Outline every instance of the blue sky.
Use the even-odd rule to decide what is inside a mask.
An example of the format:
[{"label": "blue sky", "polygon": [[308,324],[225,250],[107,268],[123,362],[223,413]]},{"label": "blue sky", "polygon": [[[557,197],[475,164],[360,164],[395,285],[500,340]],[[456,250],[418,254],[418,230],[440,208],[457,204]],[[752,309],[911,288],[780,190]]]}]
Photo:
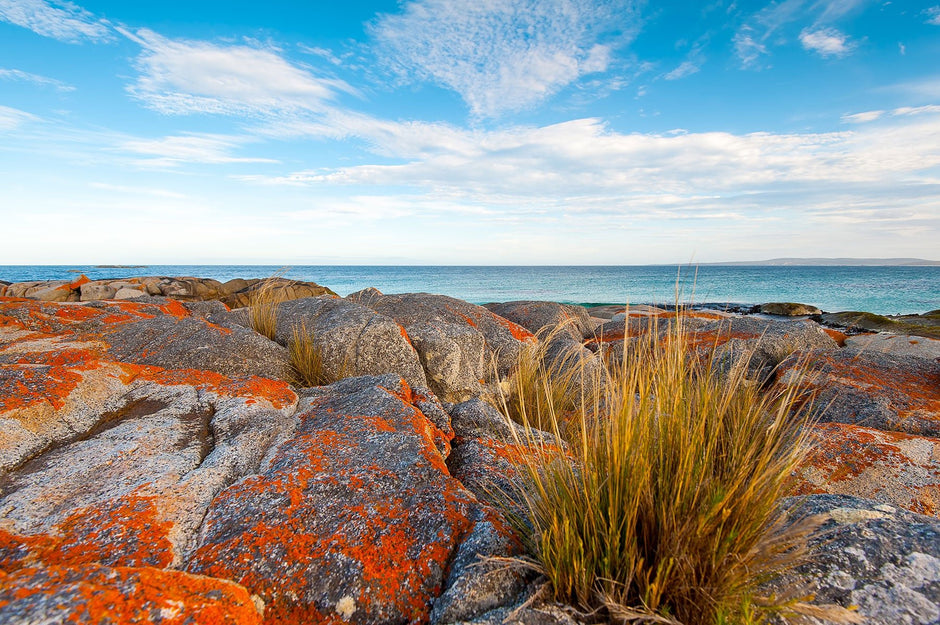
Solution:
[{"label": "blue sky", "polygon": [[119,263],[637,264],[752,260],[784,256],[940,258],[940,4],[934,1],[817,0],[674,2],[560,0],[409,0],[398,2],[103,1],[0,0],[0,264]]}]

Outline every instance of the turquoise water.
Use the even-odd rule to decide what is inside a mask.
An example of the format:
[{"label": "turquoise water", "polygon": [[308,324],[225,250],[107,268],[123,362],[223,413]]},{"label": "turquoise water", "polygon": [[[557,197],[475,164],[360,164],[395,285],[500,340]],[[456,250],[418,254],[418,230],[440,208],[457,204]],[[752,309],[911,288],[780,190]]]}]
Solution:
[{"label": "turquoise water", "polygon": [[386,293],[427,292],[449,295],[475,303],[528,299],[578,303],[674,303],[678,277],[681,302],[709,303],[756,304],[774,301],[793,301],[815,305],[826,311],[861,310],[882,314],[908,314],[940,309],[940,266],[877,267],[834,266],[704,266],[696,267],[668,265],[640,266],[516,266],[512,267],[448,266],[297,266],[284,270],[278,266],[240,265],[153,265],[139,268],[103,268],[91,266],[0,266],[0,280],[11,282],[34,280],[74,279],[79,272],[96,279],[154,275],[207,277],[224,281],[235,278],[266,277],[276,273],[295,279],[315,281],[343,295],[371,286]]}]

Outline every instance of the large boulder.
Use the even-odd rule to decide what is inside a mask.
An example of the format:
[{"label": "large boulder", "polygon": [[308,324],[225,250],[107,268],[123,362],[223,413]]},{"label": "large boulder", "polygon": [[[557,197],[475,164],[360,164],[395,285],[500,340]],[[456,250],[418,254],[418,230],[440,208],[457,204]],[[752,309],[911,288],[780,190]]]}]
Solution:
[{"label": "large boulder", "polygon": [[808,362],[804,364],[801,357],[795,355],[780,365],[778,373],[778,383],[790,385],[797,384],[804,390],[815,394],[815,405],[820,409],[820,421],[852,424],[889,431],[895,431],[934,437],[940,436],[940,362],[916,356],[902,356],[885,353],[839,350],[812,353]]},{"label": "large boulder", "polygon": [[844,347],[847,352],[858,353],[874,352],[905,356],[916,356],[933,360],[940,360],[940,340],[916,336],[881,333],[877,334],[861,334],[844,338]]},{"label": "large boulder", "polygon": [[784,500],[784,505],[798,504],[798,518],[815,516],[824,522],[808,541],[813,553],[809,560],[769,585],[767,591],[791,593],[794,588],[803,588],[814,604],[833,604],[856,608],[864,623],[872,625],[934,625],[940,621],[940,520],[902,510],[870,500],[840,495],[812,495],[798,502]]},{"label": "large boulder", "polygon": [[[215,499],[204,522],[200,545],[190,559],[186,570],[238,582],[265,600],[265,618],[271,622],[305,622],[398,623],[427,621],[434,600],[448,584],[448,570],[463,541],[494,518],[460,483],[448,474],[442,450],[449,451],[449,437],[419,410],[414,392],[397,376],[357,377],[306,391],[295,435],[281,444],[258,473],[231,486]],[[422,401],[435,401],[424,394]]]},{"label": "large boulder", "polygon": [[356,303],[327,296],[304,298],[283,302],[277,306],[275,340],[286,346],[300,334],[305,333],[313,337],[314,344],[321,354],[325,372],[331,379],[389,373],[400,375],[412,387],[426,387],[427,381],[420,360],[409,336],[404,329],[392,319]]},{"label": "large boulder", "polygon": [[540,336],[559,328],[573,340],[580,342],[585,339],[593,336],[595,325],[585,308],[581,306],[561,304],[553,302],[537,301],[513,301],[511,302],[488,304],[485,307],[496,314],[513,322]]},{"label": "large boulder", "polygon": [[[220,291],[229,291],[220,295],[221,301],[232,309],[247,307],[253,304],[260,298],[280,302],[325,295],[336,297],[338,296],[330,289],[314,282],[293,280],[277,277],[263,280],[248,281],[244,286],[231,281],[224,285],[220,285]],[[230,291],[237,286],[243,286],[239,290],[232,292]]]},{"label": "large boulder", "polygon": [[773,302],[760,305],[759,310],[762,314],[790,317],[795,316],[809,316],[821,314],[821,310],[815,306],[800,303],[786,302]]},{"label": "large boulder", "polygon": [[859,426],[835,423],[813,425],[811,435],[812,451],[796,473],[798,484],[797,492],[801,494],[818,493],[842,494],[862,497],[923,514],[940,516],[940,439],[883,431]]},{"label": "large boulder", "polygon": [[933,311],[920,315],[909,315],[883,316],[865,312],[849,311],[823,314],[821,318],[824,323],[840,328],[845,328],[849,332],[887,332],[897,334],[920,336],[940,339],[940,312]]},{"label": "large boulder", "polygon": [[455,403],[483,394],[486,384],[497,382],[500,377],[507,375],[517,361],[524,342],[535,340],[533,334],[524,328],[482,307],[446,296],[421,293],[394,295],[383,295],[373,288],[347,296],[346,300],[360,303],[394,320],[404,327],[420,357],[430,388],[444,401]]}]

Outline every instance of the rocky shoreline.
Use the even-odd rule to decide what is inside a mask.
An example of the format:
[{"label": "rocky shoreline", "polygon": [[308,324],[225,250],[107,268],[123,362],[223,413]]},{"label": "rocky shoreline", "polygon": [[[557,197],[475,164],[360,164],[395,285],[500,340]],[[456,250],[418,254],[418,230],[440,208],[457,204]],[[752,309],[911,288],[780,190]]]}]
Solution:
[{"label": "rocky shoreline", "polygon": [[[546,329],[565,324],[557,348],[592,359],[624,349],[625,330],[679,322],[730,367],[742,363],[758,384],[788,384],[799,361],[809,359],[812,376],[806,380],[824,408],[813,430],[814,452],[795,477],[806,512],[827,514],[817,558],[776,583],[808,588],[818,602],[857,606],[869,623],[940,623],[940,351],[938,311],[899,319],[852,313],[827,314],[787,304],[742,311],[656,307],[579,307],[546,302],[513,302],[478,306],[442,295],[416,294],[385,295],[371,288],[342,298],[318,284],[277,279],[276,332],[272,341],[254,331],[245,310],[266,282],[159,277],[91,281],[82,276],[73,281],[0,284],[0,623],[41,623],[62,621],[281,623],[576,623],[583,618],[538,596],[539,580],[482,558],[517,556],[519,547],[492,498],[492,487],[512,478],[517,447],[505,418],[487,400],[506,378],[519,351]],[[300,326],[316,337],[325,369],[341,380],[325,387],[292,387],[287,343]]]}]

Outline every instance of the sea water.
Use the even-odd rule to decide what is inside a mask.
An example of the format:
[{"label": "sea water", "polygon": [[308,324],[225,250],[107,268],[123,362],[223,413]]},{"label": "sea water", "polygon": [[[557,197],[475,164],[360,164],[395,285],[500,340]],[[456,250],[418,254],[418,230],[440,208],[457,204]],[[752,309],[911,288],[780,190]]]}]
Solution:
[{"label": "sea water", "polygon": [[717,265],[687,266],[665,265],[635,266],[359,266],[157,265],[137,267],[67,266],[0,266],[0,281],[17,282],[32,280],[71,280],[83,273],[93,280],[140,276],[193,276],[226,281],[235,278],[262,278],[277,274],[289,278],[316,282],[342,295],[372,286],[385,293],[427,292],[448,295],[474,303],[520,300],[543,300],[570,303],[660,304],[680,302],[748,305],[783,301],[813,304],[826,311],[860,310],[881,314],[911,314],[940,309],[940,266],[727,266]]}]

